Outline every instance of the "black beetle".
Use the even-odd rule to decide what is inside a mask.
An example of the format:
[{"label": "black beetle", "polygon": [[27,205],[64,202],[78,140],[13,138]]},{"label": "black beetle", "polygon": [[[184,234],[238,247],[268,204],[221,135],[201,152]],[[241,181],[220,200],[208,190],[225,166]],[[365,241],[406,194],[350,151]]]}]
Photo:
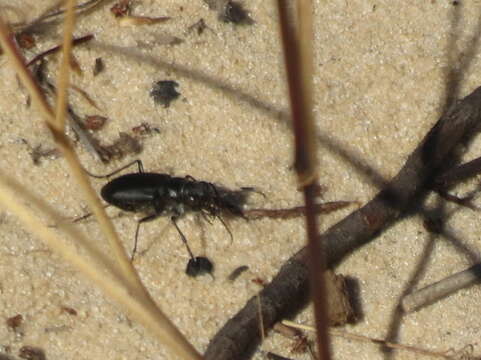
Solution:
[{"label": "black beetle", "polygon": [[136,160],[109,174],[101,176],[89,174],[96,178],[107,178],[135,164],[138,164],[138,173],[130,173],[117,177],[102,187],[101,196],[107,203],[126,211],[143,213],[147,215],[139,220],[136,228],[132,260],[136,252],[139,229],[141,223],[153,220],[161,216],[170,216],[172,221],[187,249],[191,258],[186,269],[187,274],[194,277],[203,273],[209,273],[214,269],[212,264],[206,257],[194,257],[185,237],[178,226],[176,220],[188,211],[199,212],[205,216],[211,216],[220,220],[232,236],[229,230],[220,215],[224,214],[244,218],[243,207],[246,202],[248,194],[255,189],[247,187],[236,190],[231,190],[203,181],[197,181],[192,176],[176,177],[166,174],[144,172],[141,160]]}]

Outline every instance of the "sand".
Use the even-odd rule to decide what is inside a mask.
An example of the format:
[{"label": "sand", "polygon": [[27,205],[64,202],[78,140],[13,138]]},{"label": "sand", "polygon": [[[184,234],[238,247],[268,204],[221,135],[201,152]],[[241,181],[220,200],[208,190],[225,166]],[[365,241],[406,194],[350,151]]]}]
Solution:
[{"label": "sand", "polygon": [[[121,27],[110,13],[111,1],[78,20],[75,36],[93,33],[96,40],[75,49],[75,56],[84,73],[71,80],[97,101],[99,111],[74,92],[70,102],[80,116],[100,114],[110,120],[97,135],[106,145],[145,121],[160,132],[142,139],[143,152],[104,166],[81,146],[76,146],[83,165],[93,173],[106,173],[139,157],[147,170],[200,179],[233,188],[253,185],[267,196],[252,195],[250,205],[254,207],[288,207],[302,203],[292,166],[292,134],[284,119],[288,106],[275,7],[272,1],[244,1],[256,24],[243,26],[221,23],[202,1],[143,1],[136,1],[134,14],[173,17],[169,22],[152,26]],[[374,173],[387,179],[395,175],[409,154],[439,116],[445,102],[448,71],[457,68],[460,98],[481,84],[479,51],[470,39],[478,31],[479,3],[463,1],[456,7],[452,1],[315,1],[315,112],[319,143],[319,182],[328,189],[322,199],[367,202],[378,191],[369,175],[361,173],[353,162],[357,159]],[[25,320],[17,333],[0,325],[0,353],[15,355],[23,345],[37,346],[45,350],[47,359],[162,359],[173,358],[143,327],[131,321],[120,308],[28,232],[12,214],[0,212],[0,316],[3,320],[20,313]],[[189,279],[184,273],[187,255],[174,228],[165,217],[142,226],[136,267],[153,298],[201,353],[214,333],[260,289],[251,278],[272,279],[283,262],[304,245],[303,220],[229,221],[234,242],[220,222],[209,223],[190,215],[178,223],[196,254],[205,254],[215,262],[215,278]],[[357,324],[346,326],[345,331],[380,338],[398,332],[397,342],[442,352],[473,344],[473,354],[479,356],[480,308],[478,304],[479,286],[471,287],[400,320],[392,317],[396,306],[422,261],[426,264],[413,288],[419,288],[468,267],[477,256],[481,223],[476,212],[447,203],[446,227],[473,256],[442,238],[431,240],[418,215],[398,222],[372,242],[346,259],[336,270],[358,280],[362,315]],[[27,96],[3,56],[0,60],[0,172],[13,176],[66,217],[77,217],[88,211],[63,159],[44,159],[35,167],[23,139],[33,146],[53,147],[53,142],[36,109],[26,106]],[[333,337],[333,359],[387,359],[377,346]],[[154,81],[177,80],[180,97],[167,108],[156,104],[148,94]],[[309,359],[308,354],[290,355],[291,341],[271,333],[261,349],[297,359]],[[1,0],[0,5],[14,5],[30,20],[53,2]],[[113,221],[128,250],[132,247],[136,216],[125,216]],[[38,46],[27,53],[27,58],[58,43],[62,27],[56,26],[38,40]],[[104,241],[95,222],[83,222],[77,226],[105,249]],[[323,230],[356,208],[352,207],[319,218]],[[478,139],[466,150],[465,161],[481,154],[481,143]],[[233,284],[225,279],[240,264],[250,266]],[[452,190],[460,196],[477,186],[476,178]],[[99,56],[105,62],[105,71],[94,77],[91,69]],[[202,18],[209,27],[200,35],[188,28]],[[310,308],[293,319],[304,324],[313,324]],[[52,57],[47,70],[53,82],[59,61]],[[392,358],[419,359],[423,356],[399,351]],[[173,36],[183,39],[180,44],[166,46],[165,41]],[[350,161],[337,155],[339,149],[350,154]],[[62,310],[62,306],[77,310],[76,317]],[[97,190],[106,182],[92,179]],[[120,211],[109,208],[109,214],[116,216]]]}]

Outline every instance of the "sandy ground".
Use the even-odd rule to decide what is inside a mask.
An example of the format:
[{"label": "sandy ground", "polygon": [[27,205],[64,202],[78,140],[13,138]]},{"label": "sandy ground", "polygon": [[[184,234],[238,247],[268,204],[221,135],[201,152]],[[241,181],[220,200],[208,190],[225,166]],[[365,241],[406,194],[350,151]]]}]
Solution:
[{"label": "sandy ground", "polygon": [[[282,116],[288,111],[275,8],[272,1],[244,1],[256,24],[244,27],[221,23],[203,2],[138,0],[134,9],[135,15],[172,16],[168,23],[152,26],[120,27],[109,11],[112,1],[80,19],[74,35],[95,34],[95,41],[75,49],[75,55],[84,72],[72,80],[96,101],[100,112],[74,93],[70,101],[80,116],[99,114],[110,120],[97,136],[106,144],[144,121],[159,129],[159,134],[143,138],[144,152],[104,166],[79,145],[77,149],[83,164],[94,173],[106,173],[140,156],[147,170],[194,177],[230,187],[255,186],[267,196],[252,196],[251,206],[283,207],[301,204],[292,167],[292,135]],[[454,66],[458,71],[461,97],[481,84],[479,51],[471,41],[481,9],[479,2],[434,0],[393,2],[388,0],[364,1],[330,0],[315,3],[315,115],[321,139],[319,153],[320,181],[327,189],[324,200],[355,200],[365,204],[377,191],[369,177],[359,172],[351,160],[358,158],[375,173],[388,179],[396,173],[406,158],[439,115],[447,95],[447,74]],[[17,333],[0,324],[0,353],[15,356],[24,344],[43,348],[48,359],[172,359],[144,328],[130,321],[120,308],[22,228],[15,216],[1,211],[0,238],[0,319],[22,314],[25,322]],[[251,278],[271,279],[284,261],[304,244],[303,220],[230,221],[234,243],[218,220],[211,225],[189,215],[179,224],[197,254],[206,254],[216,263],[215,278],[189,279],[183,272],[188,258],[175,230],[165,218],[145,225],[141,230],[140,254],[134,263],[151,295],[199,351],[204,350],[213,334],[259,290]],[[401,221],[342,263],[337,270],[359,280],[362,315],[357,324],[346,327],[345,331],[380,338],[399,331],[398,342],[442,352],[473,344],[473,354],[481,357],[479,287],[469,288],[400,320],[392,318],[395,307],[421,261],[428,262],[415,287],[422,287],[469,266],[471,257],[440,237],[431,244],[419,216]],[[65,216],[74,218],[87,212],[63,159],[45,159],[34,167],[25,140],[32,146],[53,147],[52,141],[37,111],[26,106],[27,96],[2,56],[0,60],[0,172],[12,175]],[[447,226],[476,259],[481,225],[476,212],[447,205]],[[333,359],[388,359],[377,346],[333,337]],[[175,80],[182,95],[167,108],[155,104],[149,94],[154,81]],[[14,5],[30,20],[54,2],[0,0],[0,6]],[[308,355],[289,355],[291,341],[271,333],[262,348],[298,359],[309,359]],[[129,250],[135,229],[135,216],[126,216],[114,221]],[[38,46],[27,53],[28,58],[58,42],[61,27],[56,27],[40,38]],[[104,242],[95,223],[85,222],[77,226],[100,244]],[[322,230],[348,214],[352,208],[320,218]],[[225,280],[231,271],[242,264],[250,269],[232,284]],[[98,56],[105,62],[105,71],[94,78],[91,69]],[[481,142],[475,140],[464,159],[476,158],[481,152]],[[187,29],[202,18],[209,27],[200,35]],[[453,189],[460,195],[476,187],[476,180]],[[307,324],[313,324],[309,308],[294,320]],[[392,358],[423,359],[422,355],[399,351]],[[340,157],[325,139],[351,155],[350,161]],[[163,44],[170,35],[184,40],[175,46]],[[53,77],[59,63],[51,59],[47,72]],[[65,305],[78,311],[75,317],[60,309]],[[105,182],[95,180],[94,185],[98,190]]]}]

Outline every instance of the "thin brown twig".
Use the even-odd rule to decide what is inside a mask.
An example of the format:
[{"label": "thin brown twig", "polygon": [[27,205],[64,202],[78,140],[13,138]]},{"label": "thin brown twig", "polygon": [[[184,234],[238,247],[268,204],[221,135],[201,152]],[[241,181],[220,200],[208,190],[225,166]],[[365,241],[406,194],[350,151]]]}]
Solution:
[{"label": "thin brown twig", "polygon": [[[66,10],[64,9],[54,9],[54,10],[46,12],[27,24],[22,23],[16,24],[12,24],[12,27],[15,32],[19,32],[28,31],[36,26],[40,25],[40,24],[52,21],[64,14]],[[85,2],[75,6],[75,11],[76,15],[86,11],[90,10],[104,2],[106,0],[89,0]]]},{"label": "thin brown twig", "polygon": [[[45,57],[51,54],[59,52],[62,48],[62,44],[60,44],[41,53],[37,55],[26,64],[27,68],[41,60]],[[89,34],[78,38],[74,38],[72,41],[72,46],[75,46],[89,41],[93,39],[94,35],[93,34]]]},{"label": "thin brown twig", "polygon": [[[247,219],[251,220],[255,220],[264,218],[279,219],[287,219],[299,217],[305,215],[307,211],[305,206],[297,206],[297,207],[277,209],[272,209],[258,208],[245,210],[243,214]],[[314,204],[313,212],[316,214],[324,214],[332,212],[346,207],[353,204],[359,204],[358,202],[342,201],[332,201],[334,202],[329,202]]]}]

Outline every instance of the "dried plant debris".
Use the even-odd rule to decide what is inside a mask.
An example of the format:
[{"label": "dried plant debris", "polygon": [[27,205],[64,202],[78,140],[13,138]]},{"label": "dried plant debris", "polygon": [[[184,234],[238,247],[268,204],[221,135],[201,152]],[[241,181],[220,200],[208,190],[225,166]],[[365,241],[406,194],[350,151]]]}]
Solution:
[{"label": "dried plant debris", "polygon": [[86,116],[84,121],[84,125],[86,129],[94,131],[97,131],[103,128],[105,124],[108,119],[105,117],[98,115],[89,115],[91,116]]},{"label": "dried plant debris", "polygon": [[355,321],[356,319],[347,288],[345,276],[335,274],[332,270],[327,270],[324,275],[325,277],[326,294],[328,294],[327,301],[327,307],[328,309],[327,314],[329,326],[342,326],[346,324]]},{"label": "dried plant debris", "polygon": [[132,15],[132,5],[130,0],[121,0],[112,6],[110,10],[113,15],[118,19],[120,26],[143,25],[151,25],[164,22],[170,20],[170,17],[164,17],[166,16],[158,17],[140,16]]},{"label": "dried plant debris", "polygon": [[164,105],[165,109],[169,107],[171,102],[179,97],[180,93],[175,90],[180,85],[176,81],[168,80],[162,80],[156,82],[153,86],[151,92],[150,90],[150,95],[153,99],[155,103],[159,104]]},{"label": "dried plant debris", "polygon": [[200,20],[193,24],[188,27],[187,32],[187,33],[196,32],[198,36],[202,35],[207,28],[213,32],[214,32],[210,27],[209,28],[202,17]]},{"label": "dried plant debris", "polygon": [[69,315],[76,316],[78,315],[78,313],[74,308],[67,306],[61,306],[61,311]]},{"label": "dried plant debris", "polygon": [[103,162],[108,162],[114,159],[120,159],[124,158],[127,154],[139,154],[142,150],[142,146],[140,142],[129,134],[123,132],[119,132],[119,137],[112,145],[102,146],[99,150]]},{"label": "dried plant debris", "polygon": [[94,77],[98,75],[105,70],[105,65],[101,57],[97,58],[96,57],[93,69],[93,75]]},{"label": "dried plant debris", "polygon": [[110,10],[113,15],[118,18],[119,17],[128,16],[131,12],[131,1],[129,0],[121,0],[113,5]]},{"label": "dried plant debris", "polygon": [[280,322],[279,322],[274,325],[273,329],[278,333],[294,341],[293,342],[290,352],[294,354],[299,354],[307,352],[311,346],[311,342],[307,336],[299,329],[287,326]]},{"label": "dried plant debris", "polygon": [[228,275],[228,280],[231,282],[233,282],[243,273],[249,269],[250,268],[246,265],[242,265],[244,266],[240,266],[233,270],[229,276]]},{"label": "dried plant debris", "polygon": [[122,26],[129,26],[148,25],[152,25],[165,22],[171,19],[172,18],[164,16],[160,17],[135,16],[129,15],[131,16],[123,16],[119,18],[118,17],[119,25]]},{"label": "dried plant debris", "polygon": [[20,348],[18,355],[20,358],[28,360],[46,360],[45,352],[40,348],[36,347],[28,346],[24,346]]},{"label": "dried plant debris", "polygon": [[[58,45],[53,47],[37,55],[31,60],[27,63],[27,67],[28,67],[43,59],[45,57],[51,54],[57,53],[61,50],[62,46],[61,44]],[[76,46],[89,41],[93,39],[95,37],[91,34],[76,38],[72,39],[72,46]]]},{"label": "dried plant debris", "polygon": [[6,319],[6,326],[15,331],[21,326],[23,321],[23,317],[20,313],[16,315]]},{"label": "dried plant debris", "polygon": [[86,91],[79,87],[75,85],[71,84],[70,87],[71,89],[76,91],[89,105],[97,109],[97,110],[101,110],[100,108],[95,101]]},{"label": "dried plant debris", "polygon": [[41,162],[41,160],[46,158],[51,160],[59,158],[61,156],[59,150],[56,148],[46,148],[48,149],[43,148],[43,144],[40,144],[34,147],[31,146],[25,139],[21,139],[21,142],[25,144],[29,149],[29,153],[31,157],[33,164],[38,166]]},{"label": "dried plant debris", "polygon": [[15,37],[16,41],[20,48],[29,50],[36,46],[36,42],[35,38],[32,33],[26,32],[20,32],[15,35]]},{"label": "dried plant debris", "polygon": [[135,136],[144,137],[160,134],[160,129],[156,127],[152,127],[149,123],[144,122],[139,125],[132,128],[132,131]]},{"label": "dried plant debris", "polygon": [[[278,209],[268,209],[262,208],[248,209],[244,211],[244,216],[250,220],[254,220],[266,218],[277,219],[287,219],[300,217],[305,215],[306,211],[306,207],[302,206],[297,206],[297,207]],[[324,213],[328,213],[344,208],[353,204],[358,204],[357,202],[343,201],[336,201],[332,202],[327,202],[323,203],[315,204],[314,209],[315,213],[319,214]]]},{"label": "dried plant debris", "polygon": [[[22,22],[16,23],[11,25],[14,31],[18,32],[22,31],[40,34],[44,32],[50,28],[53,23],[54,25],[57,21],[61,20],[66,10],[62,7],[63,1],[57,1],[55,6],[49,8],[43,13],[32,21],[28,23]],[[104,0],[87,0],[86,2],[80,3],[75,6],[75,11],[78,16],[81,13],[86,11],[91,10],[100,4]]]}]

